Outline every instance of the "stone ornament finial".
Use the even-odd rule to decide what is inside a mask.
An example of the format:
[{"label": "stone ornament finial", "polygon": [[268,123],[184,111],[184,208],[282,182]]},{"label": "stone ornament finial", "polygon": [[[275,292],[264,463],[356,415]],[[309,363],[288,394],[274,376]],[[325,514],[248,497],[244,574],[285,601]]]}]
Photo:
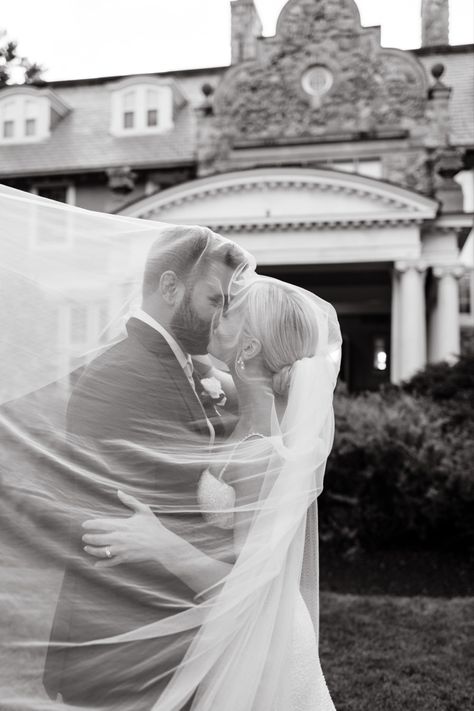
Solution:
[{"label": "stone ornament finial", "polygon": [[449,99],[452,89],[445,84],[442,78],[445,72],[445,66],[441,63],[436,63],[431,68],[430,72],[434,80],[434,84],[430,88],[428,93],[429,99],[436,99],[438,98]]},{"label": "stone ornament finial", "polygon": [[257,10],[253,0],[234,0],[231,3],[231,63],[236,64],[255,59],[257,55],[257,39],[261,36],[263,27]]},{"label": "stone ornament finial", "polygon": [[449,0],[422,0],[422,6],[421,10],[422,18],[422,46],[427,47],[443,45],[449,45]]},{"label": "stone ornament finial", "polygon": [[212,99],[215,89],[211,84],[206,82],[201,87],[201,91],[204,97],[202,104],[198,108],[199,112],[204,116],[211,116],[214,114],[213,101]]}]

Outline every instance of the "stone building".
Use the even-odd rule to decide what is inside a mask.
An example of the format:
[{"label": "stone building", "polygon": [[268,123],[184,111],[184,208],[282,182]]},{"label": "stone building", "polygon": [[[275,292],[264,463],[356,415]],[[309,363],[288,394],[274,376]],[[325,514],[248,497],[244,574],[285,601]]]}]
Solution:
[{"label": "stone building", "polygon": [[[407,378],[426,363],[455,358],[459,352],[461,322],[473,326],[472,272],[464,266],[462,251],[472,226],[472,215],[465,209],[474,194],[474,45],[448,45],[448,0],[423,0],[423,43],[420,49],[405,51],[381,47],[379,27],[362,28],[355,0],[289,0],[281,12],[274,37],[262,37],[260,21],[253,0],[232,1],[232,62],[230,67],[52,83],[34,87],[13,86],[0,91],[0,178],[1,182],[90,208],[161,221],[205,224],[239,242],[255,254],[261,271],[302,285],[334,303],[340,318],[344,339],[342,376],[353,390]],[[91,306],[90,322],[98,323]]]}]

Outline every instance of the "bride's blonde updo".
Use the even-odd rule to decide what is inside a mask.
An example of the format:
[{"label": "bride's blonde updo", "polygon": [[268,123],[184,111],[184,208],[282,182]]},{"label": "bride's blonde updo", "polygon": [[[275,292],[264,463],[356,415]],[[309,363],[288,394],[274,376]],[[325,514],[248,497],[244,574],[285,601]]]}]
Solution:
[{"label": "bride's blonde updo", "polygon": [[262,280],[252,285],[246,293],[244,334],[255,338],[260,342],[264,364],[273,375],[273,389],[276,394],[285,395],[289,388],[292,366],[299,359],[315,356],[318,338],[318,329],[315,311],[305,295],[289,285]]}]

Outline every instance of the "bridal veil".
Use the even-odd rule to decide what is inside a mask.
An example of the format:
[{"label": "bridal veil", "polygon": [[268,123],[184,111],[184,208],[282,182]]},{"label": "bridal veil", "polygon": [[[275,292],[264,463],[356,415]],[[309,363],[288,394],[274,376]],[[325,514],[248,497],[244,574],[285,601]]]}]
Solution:
[{"label": "bridal veil", "polygon": [[[287,688],[286,675],[295,601],[301,590],[318,635],[318,560],[317,499],[323,488],[325,466],[333,440],[333,394],[339,367],[341,340],[336,314],[328,302],[300,289],[318,325],[314,355],[296,362],[291,369],[290,385],[282,413],[274,409],[270,456],[263,458],[260,441],[251,438],[232,453],[222,437],[213,444],[197,425],[192,431],[176,418],[157,418],[147,406],[134,412],[133,437],[125,428],[120,437],[101,421],[96,424],[100,448],[69,426],[70,398],[85,371],[127,336],[126,322],[140,302],[143,272],[152,248],[156,259],[165,259],[191,230],[199,231],[205,246],[192,260],[189,279],[230,244],[205,228],[171,225],[87,211],[0,186],[0,356],[0,504],[1,606],[0,697],[6,709],[30,710],[68,708],[102,708],[93,702],[59,706],[43,677],[45,664],[58,650],[62,672],[66,663],[71,684],[101,688],[101,676],[114,674],[114,664],[126,661],[128,685],[139,679],[151,710],[178,711],[186,706],[194,711],[284,711]],[[211,558],[230,563],[226,577],[201,591],[189,590],[152,566],[98,569],[82,549],[79,525],[88,518],[131,515],[115,496],[117,487],[145,502],[172,530]],[[242,466],[260,461],[260,497],[237,505],[252,515],[245,543],[236,552],[232,535],[205,523],[187,474],[194,483],[210,462],[223,466],[232,454]],[[236,271],[225,299],[229,309],[244,302],[246,290],[259,281],[251,255]],[[81,609],[77,632],[72,634],[64,615],[61,637],[50,638],[58,598],[70,595]],[[164,380],[159,387],[169,412],[182,406],[173,383]],[[81,575],[88,581],[88,595],[79,596]],[[72,569],[77,583],[65,590],[64,583]],[[101,399],[100,381],[89,397]],[[97,369],[96,377],[109,378],[109,371]],[[106,384],[120,393],[123,382]],[[140,378],[157,378],[145,370]],[[145,461],[147,475],[140,475]]]}]

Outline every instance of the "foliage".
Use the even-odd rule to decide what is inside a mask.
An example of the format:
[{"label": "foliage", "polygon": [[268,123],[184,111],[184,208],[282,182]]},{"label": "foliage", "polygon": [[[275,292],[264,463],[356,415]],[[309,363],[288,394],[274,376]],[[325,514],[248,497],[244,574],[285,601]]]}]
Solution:
[{"label": "foliage", "polygon": [[402,389],[406,392],[416,395],[432,397],[436,401],[450,401],[456,407],[464,401],[474,408],[474,353],[470,353],[461,356],[454,365],[449,365],[446,361],[429,365],[423,370],[414,375],[410,380],[402,384]]},{"label": "foliage", "polygon": [[474,326],[468,327],[461,328],[461,353],[467,355],[474,355]]},{"label": "foliage", "polygon": [[23,76],[23,79],[26,84],[36,84],[41,82],[41,75],[44,70],[39,64],[30,62],[26,57],[22,57],[18,54],[17,47],[17,42],[8,39],[7,34],[4,30],[0,30],[0,88],[6,86],[12,79],[12,74],[15,70],[20,69]]},{"label": "foliage", "polygon": [[474,460],[474,442],[469,432],[474,412],[474,371],[472,356],[463,358],[454,366],[443,364],[431,366],[400,387],[391,386],[375,393],[364,393],[353,397],[340,391],[335,398],[336,430],[334,447],[328,462],[324,493],[320,501],[322,538],[353,552],[361,548],[368,550],[386,547],[435,547],[454,551],[464,546],[474,551],[474,474],[472,464]]}]

